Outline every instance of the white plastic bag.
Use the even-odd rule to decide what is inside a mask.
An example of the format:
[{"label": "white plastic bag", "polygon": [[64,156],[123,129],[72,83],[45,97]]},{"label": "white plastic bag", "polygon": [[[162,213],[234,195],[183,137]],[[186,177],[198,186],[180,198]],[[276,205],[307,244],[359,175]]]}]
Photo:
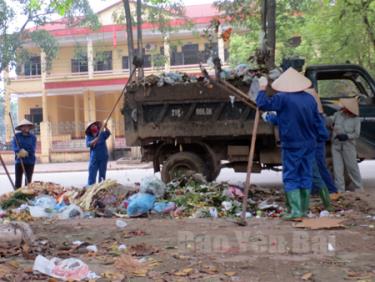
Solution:
[{"label": "white plastic bag", "polygon": [[58,216],[59,219],[63,219],[63,220],[77,217],[82,218],[84,214],[80,207],[74,204],[70,204],[70,205],[63,209],[61,213]]},{"label": "white plastic bag", "polygon": [[89,269],[88,265],[79,259],[73,258],[64,259],[64,260],[57,258],[48,259],[40,255],[38,255],[34,261],[33,270],[58,279],[73,281],[80,281],[84,279],[88,279],[88,278],[93,276],[93,273]]},{"label": "white plastic bag", "polygon": [[140,188],[140,192],[142,193],[146,193],[154,195],[156,198],[160,198],[163,197],[164,194],[166,189],[166,186],[161,180],[154,176],[150,176],[143,178],[141,181]]}]

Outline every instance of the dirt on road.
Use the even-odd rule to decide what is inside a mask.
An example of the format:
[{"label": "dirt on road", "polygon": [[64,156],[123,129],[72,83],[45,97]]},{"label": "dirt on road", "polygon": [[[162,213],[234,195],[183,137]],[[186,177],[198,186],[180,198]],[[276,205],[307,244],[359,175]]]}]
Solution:
[{"label": "dirt on road", "polygon": [[[30,222],[36,237],[36,245],[10,249],[1,249],[0,254],[0,273],[1,281],[56,281],[44,275],[31,273],[35,255],[64,258],[74,257],[82,260],[101,277],[95,281],[375,281],[375,209],[373,193],[350,193],[351,199],[348,203],[345,196],[340,205],[347,205],[347,210],[335,214],[344,220],[344,228],[328,230],[309,230],[297,228],[295,222],[285,222],[277,218],[250,218],[246,227],[237,226],[234,219],[227,218],[215,219],[182,219],[154,216],[150,218],[130,219],[121,219],[128,224],[123,230],[116,226],[117,219],[98,218],[60,221],[42,220]],[[90,252],[85,248],[89,245],[96,245],[98,249],[97,253]],[[72,243],[78,240],[83,243],[79,246]]]}]

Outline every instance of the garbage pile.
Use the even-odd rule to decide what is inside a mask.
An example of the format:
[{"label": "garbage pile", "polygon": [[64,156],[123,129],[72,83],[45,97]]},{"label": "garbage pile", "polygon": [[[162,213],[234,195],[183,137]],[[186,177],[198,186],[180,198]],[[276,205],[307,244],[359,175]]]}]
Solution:
[{"label": "garbage pile", "polygon": [[[140,184],[125,186],[120,184],[113,180],[108,180],[82,189],[71,187],[65,187],[51,183],[37,182],[13,192],[0,197],[0,217],[13,221],[31,221],[37,218],[67,219],[76,218],[109,217],[137,217],[159,215],[168,215],[174,217],[186,217],[197,218],[210,217],[214,218],[221,217],[239,217],[242,211],[243,191],[243,184],[234,185],[223,182],[207,182],[201,174],[194,174],[190,176],[182,176],[175,179],[166,185],[159,179],[154,176],[145,177]],[[249,193],[246,217],[279,217],[283,210],[285,200],[282,192],[278,190],[268,189],[256,186],[252,186]],[[362,212],[368,212],[368,206],[365,201],[354,194],[346,193],[333,202],[334,211],[353,209]],[[313,212],[321,212],[321,201],[313,198],[311,208]]]},{"label": "garbage pile", "polygon": [[135,187],[126,187],[113,180],[107,180],[87,188],[81,189],[73,187],[64,187],[58,184],[42,182],[35,182],[18,190],[4,195],[0,197],[0,217],[12,220],[30,221],[36,218],[55,218],[59,219],[80,218],[88,218],[98,216],[112,217],[118,212],[123,213],[127,211],[122,205],[125,199],[131,194],[136,192]]},{"label": "garbage pile", "polygon": [[[171,85],[196,83],[201,82],[205,83],[205,77],[201,76],[193,76],[186,73],[178,72],[164,72],[159,75],[152,74],[145,77],[142,81],[137,82],[143,86],[148,87],[156,86],[161,87]],[[245,86],[250,86],[253,80],[258,74],[258,70],[252,66],[248,64],[241,64],[233,68],[228,67],[222,70],[220,74],[220,78],[228,81],[234,85],[238,87]]]},{"label": "garbage pile", "polygon": [[[176,204],[177,214],[181,216],[187,216],[195,218],[210,217],[231,217],[240,216],[242,209],[242,201],[244,196],[243,191],[243,185],[232,185],[227,183],[207,182],[198,174],[196,174],[189,177],[185,176],[174,180],[167,185],[167,198],[173,200]],[[263,191],[256,191],[257,187],[253,187],[252,192],[248,200],[248,209],[246,215],[248,217],[257,216],[259,217],[263,215],[273,217],[279,216],[283,209],[279,203],[283,200],[277,191],[270,191],[266,189]]]}]

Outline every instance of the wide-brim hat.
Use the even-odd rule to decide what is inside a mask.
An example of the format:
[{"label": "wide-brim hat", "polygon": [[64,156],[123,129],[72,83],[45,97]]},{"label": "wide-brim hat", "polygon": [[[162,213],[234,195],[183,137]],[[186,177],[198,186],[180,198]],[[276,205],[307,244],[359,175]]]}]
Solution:
[{"label": "wide-brim hat", "polygon": [[339,100],[339,102],[341,105],[343,107],[353,114],[357,116],[359,115],[359,106],[357,98],[343,98]]},{"label": "wide-brim hat", "polygon": [[95,121],[87,123],[87,125],[85,131],[85,132],[87,135],[90,134],[90,127],[95,124],[100,128],[102,123],[100,122],[102,121]]},{"label": "wide-brim hat", "polygon": [[300,73],[293,68],[291,66],[290,68],[280,75],[280,77],[275,80],[271,85],[273,89],[279,92],[288,92],[286,93],[300,92],[305,90],[311,87],[312,83],[310,80]]},{"label": "wide-brim hat", "polygon": [[319,113],[323,113],[324,111],[323,112],[323,107],[321,101],[321,100],[317,92],[314,88],[309,88],[304,91],[310,94],[314,97],[316,102],[318,106],[318,109]]},{"label": "wide-brim hat", "polygon": [[21,127],[24,126],[30,126],[32,130],[34,127],[35,129],[35,125],[33,123],[26,119],[22,119],[24,120],[21,120],[15,128],[15,130],[19,130],[17,131],[21,130]]}]

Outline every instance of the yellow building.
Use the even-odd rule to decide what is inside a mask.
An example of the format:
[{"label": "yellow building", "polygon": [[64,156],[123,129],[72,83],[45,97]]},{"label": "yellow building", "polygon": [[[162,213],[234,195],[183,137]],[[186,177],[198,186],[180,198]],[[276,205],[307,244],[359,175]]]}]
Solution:
[{"label": "yellow building", "polygon": [[[37,124],[37,129],[39,154],[41,162],[82,160],[87,158],[87,149],[84,144],[84,127],[89,121],[104,120],[120,94],[129,75],[125,26],[114,23],[114,14],[124,9],[121,1],[97,13],[102,27],[95,32],[86,28],[67,28],[62,21],[49,24],[43,27],[57,39],[59,46],[57,57],[53,60],[51,68],[46,72],[45,54],[30,44],[29,50],[33,55],[28,63],[18,67],[18,74],[16,78],[12,78],[5,88],[6,112],[9,112],[11,98],[18,100],[18,120],[26,118]],[[198,63],[208,60],[208,40],[201,35],[219,12],[210,4],[186,6],[185,16],[195,25],[193,29],[187,30],[183,28],[164,36],[152,24],[143,23],[144,65],[145,75],[167,71],[180,71],[188,73],[199,73]],[[109,123],[113,137],[108,143],[110,150],[125,148],[126,146],[123,117],[121,113],[121,102]],[[227,54],[223,41],[219,36],[215,44],[216,51],[224,63]],[[7,132],[6,137],[8,142],[12,136],[9,124],[9,119],[6,115]],[[170,25],[181,26],[185,20],[173,19]]]}]

